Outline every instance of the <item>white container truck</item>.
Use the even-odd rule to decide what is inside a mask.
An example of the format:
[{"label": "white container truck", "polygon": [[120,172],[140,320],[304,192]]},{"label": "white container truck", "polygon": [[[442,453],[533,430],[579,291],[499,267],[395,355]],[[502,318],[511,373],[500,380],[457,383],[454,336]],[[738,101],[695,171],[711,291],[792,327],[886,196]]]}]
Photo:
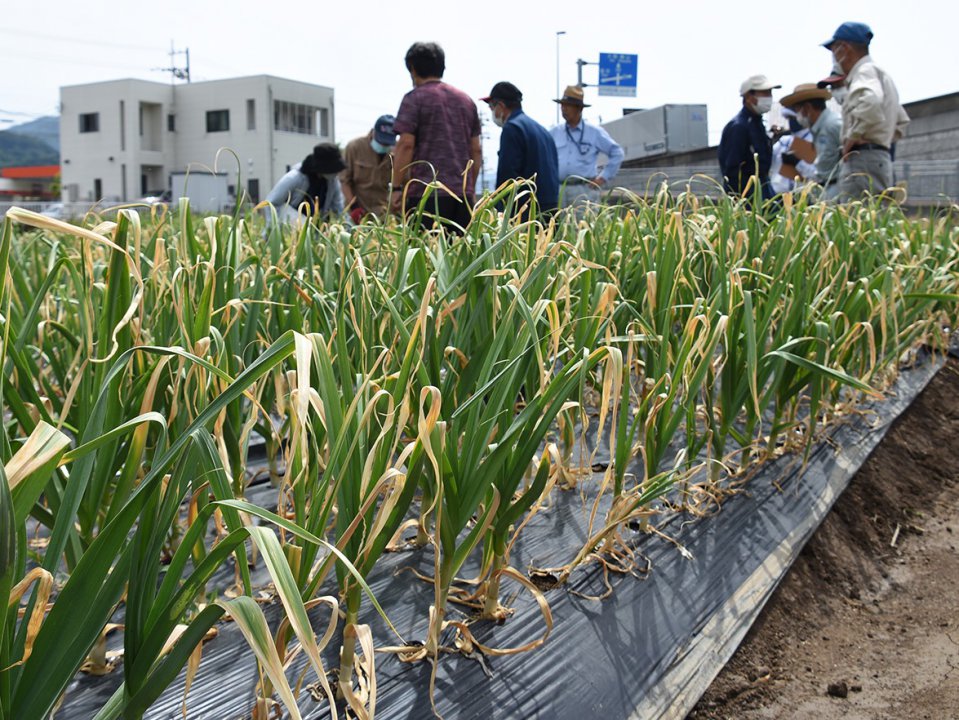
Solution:
[{"label": "white container truck", "polygon": [[171,180],[172,202],[178,205],[180,198],[188,197],[190,202],[190,208],[195,211],[203,213],[219,213],[229,210],[233,205],[233,199],[229,192],[228,175],[224,173],[213,173],[206,171],[192,170],[188,172],[171,172]]},{"label": "white container truck", "polygon": [[708,147],[707,114],[707,105],[683,105],[673,104],[632,112],[602,125],[623,148],[626,161],[651,156],[683,152]]}]

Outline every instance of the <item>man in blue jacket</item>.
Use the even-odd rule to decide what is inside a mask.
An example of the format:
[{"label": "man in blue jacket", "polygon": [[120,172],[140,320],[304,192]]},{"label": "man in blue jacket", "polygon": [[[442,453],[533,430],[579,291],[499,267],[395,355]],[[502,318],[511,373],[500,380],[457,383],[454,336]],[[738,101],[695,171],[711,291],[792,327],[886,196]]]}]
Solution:
[{"label": "man in blue jacket", "polygon": [[542,126],[522,111],[522,92],[510,82],[498,82],[493,87],[489,95],[481,99],[488,104],[494,123],[502,129],[498,159],[497,186],[515,178],[535,180],[535,195],[541,212],[553,211],[558,207],[559,179],[557,148],[549,132]]},{"label": "man in blue jacket", "polygon": [[758,162],[758,176],[763,200],[771,199],[774,194],[769,178],[772,155],[771,142],[761,116],[770,110],[772,105],[772,90],[781,87],[770,82],[765,75],[754,75],[741,84],[740,93],[742,98],[743,108],[724,128],[719,148],[719,162],[727,192],[735,196],[741,196],[745,190],[750,178],[757,174],[757,158]]}]

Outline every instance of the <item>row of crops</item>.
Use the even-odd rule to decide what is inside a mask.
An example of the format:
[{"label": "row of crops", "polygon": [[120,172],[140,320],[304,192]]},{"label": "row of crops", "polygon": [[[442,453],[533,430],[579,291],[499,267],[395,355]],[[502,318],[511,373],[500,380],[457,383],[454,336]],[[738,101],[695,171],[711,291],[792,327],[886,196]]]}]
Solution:
[{"label": "row of crops", "polygon": [[[182,204],[178,212],[125,210],[75,226],[14,209],[7,214],[0,243],[3,431],[0,435],[0,597],[10,598],[0,625],[0,720],[48,717],[81,666],[103,664],[106,633],[122,614],[122,685],[96,718],[139,718],[182,671],[202,673],[202,642],[224,617],[236,622],[256,657],[262,679],[250,709],[262,720],[278,702],[296,719],[302,678],[290,678],[289,660],[298,646],[337,715],[373,716],[375,674],[369,617],[388,614],[367,586],[380,559],[405,538],[430,558],[435,595],[420,638],[396,638],[395,651],[408,661],[437,661],[444,629],[470,641],[469,623],[448,618],[448,603],[465,595],[458,578],[467,561],[480,562],[480,582],[469,595],[476,619],[507,620],[500,583],[518,582],[535,594],[549,623],[547,602],[509,555],[516,538],[557,493],[588,489],[588,538],[569,545],[567,562],[553,572],[560,585],[585,563],[629,564],[628,523],[651,529],[664,512],[699,514],[771,456],[806,453],[823,428],[892,382],[904,354],[922,344],[941,348],[957,312],[959,237],[952,215],[913,218],[882,204],[823,205],[788,196],[779,211],[756,214],[727,199],[711,204],[683,194],[557,217],[545,224],[504,220],[494,202],[519,203],[526,190],[513,187],[485,201],[463,238],[419,231],[393,220],[350,228],[320,221],[266,233],[256,216],[196,217]],[[273,503],[248,502],[250,443],[263,441]],[[266,567],[285,618],[278,628],[266,622],[250,566]],[[595,475],[589,471],[597,441],[609,445],[609,463]],[[329,680],[322,650],[339,646],[339,670]],[[236,574],[232,588],[214,580],[226,567]],[[329,627],[310,621],[324,607]]]}]

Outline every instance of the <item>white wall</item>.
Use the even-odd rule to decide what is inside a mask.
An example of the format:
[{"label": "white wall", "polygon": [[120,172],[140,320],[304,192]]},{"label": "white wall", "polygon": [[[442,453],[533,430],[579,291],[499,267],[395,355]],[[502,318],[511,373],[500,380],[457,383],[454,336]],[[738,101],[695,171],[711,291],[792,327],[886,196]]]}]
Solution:
[{"label": "white wall", "polygon": [[[116,201],[140,196],[140,168],[142,164],[167,165],[169,150],[147,151],[141,149],[139,102],[157,103],[163,108],[169,107],[172,100],[172,86],[156,83],[129,79],[122,80],[61,88],[61,173],[65,196],[70,185],[77,185],[77,199],[94,201],[94,179],[101,179],[103,200]],[[99,131],[80,133],[80,115],[99,112]],[[165,136],[161,141],[161,146],[167,145]]]},{"label": "white wall", "polygon": [[[333,89],[264,75],[173,86],[140,80],[122,80],[61,88],[61,151],[64,198],[68,200],[72,184],[77,188],[77,199],[94,201],[94,179],[101,178],[104,198],[108,201],[133,200],[142,196],[141,175],[146,173],[148,186],[163,176],[162,186],[146,188],[151,191],[167,187],[170,173],[196,168],[214,168],[229,175],[229,184],[245,189],[250,178],[258,179],[261,200],[290,165],[299,162],[318,142],[334,140]],[[273,100],[279,100],[325,108],[329,117],[327,137],[274,130]],[[229,110],[230,124],[229,131],[207,132],[207,111]],[[99,112],[99,132],[79,133],[80,114]],[[144,136],[140,135],[140,103],[148,103],[144,117]],[[254,127],[248,128],[248,103],[252,99]],[[167,116],[175,115],[175,132],[168,132]],[[121,136],[121,100],[124,110]]]}]

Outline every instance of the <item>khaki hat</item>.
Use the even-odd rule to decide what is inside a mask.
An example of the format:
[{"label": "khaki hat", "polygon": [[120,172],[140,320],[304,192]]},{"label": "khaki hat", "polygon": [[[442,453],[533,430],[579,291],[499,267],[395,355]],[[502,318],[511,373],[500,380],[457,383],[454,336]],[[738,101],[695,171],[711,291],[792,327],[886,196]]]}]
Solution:
[{"label": "khaki hat", "polygon": [[748,92],[755,91],[763,91],[782,88],[782,86],[771,82],[765,75],[754,75],[744,80],[740,87],[740,95],[745,96]]},{"label": "khaki hat", "polygon": [[809,100],[816,99],[828,100],[832,97],[831,92],[827,89],[818,87],[817,83],[805,83],[797,85],[792,93],[782,98],[780,102],[783,106],[789,108]]},{"label": "khaki hat", "polygon": [[566,87],[562,97],[553,101],[557,103],[566,104],[582,107],[590,107],[589,104],[584,103],[584,93],[582,87],[571,85]]}]

